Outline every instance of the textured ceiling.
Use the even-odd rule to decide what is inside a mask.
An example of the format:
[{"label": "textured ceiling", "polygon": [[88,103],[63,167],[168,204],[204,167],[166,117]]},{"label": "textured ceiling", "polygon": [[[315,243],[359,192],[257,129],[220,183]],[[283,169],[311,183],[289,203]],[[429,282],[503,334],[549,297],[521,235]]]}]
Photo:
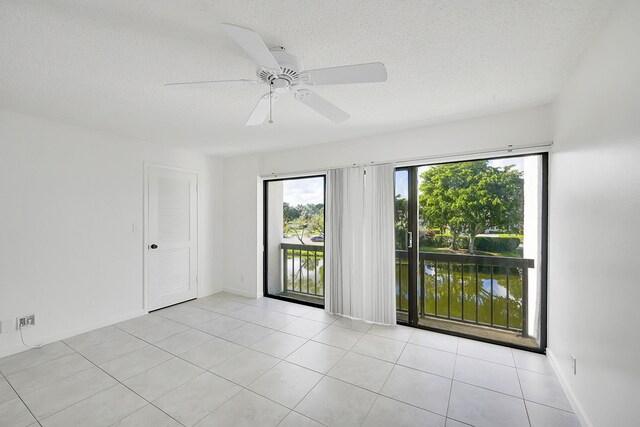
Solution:
[{"label": "textured ceiling", "polygon": [[[51,0],[1,0],[0,5],[0,108],[32,114],[153,142],[221,155],[327,142],[418,126],[449,117],[478,114],[500,108],[548,102],[557,92],[611,8],[615,0],[432,0],[352,0],[348,1],[286,0],[271,1],[145,0],[73,1]],[[264,86],[217,86],[199,90],[169,91],[162,84],[174,81],[255,78],[254,64],[219,26],[223,21],[254,28],[269,46],[280,45],[303,60],[307,69],[379,61],[386,64],[389,78],[386,83],[318,87],[314,90],[351,114],[351,119],[337,126],[290,97],[281,98],[274,108],[274,124],[245,128],[245,120],[264,91]]]}]

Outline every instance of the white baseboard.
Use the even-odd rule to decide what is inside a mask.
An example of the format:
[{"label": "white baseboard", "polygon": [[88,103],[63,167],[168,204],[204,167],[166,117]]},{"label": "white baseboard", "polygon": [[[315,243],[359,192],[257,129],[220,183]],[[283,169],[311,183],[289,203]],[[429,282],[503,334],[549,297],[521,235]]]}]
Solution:
[{"label": "white baseboard", "polygon": [[[25,340],[30,344],[40,344],[45,345],[57,341],[72,337],[80,334],[128,320],[146,314],[144,310],[140,309],[115,316],[108,319],[79,327],[58,332],[45,337],[40,337],[32,339],[25,337]],[[30,349],[20,343],[20,344],[9,347],[0,349],[0,358],[25,351]]]},{"label": "white baseboard", "polygon": [[560,368],[560,363],[551,349],[547,348],[546,353],[552,367],[564,391],[567,396],[574,411],[580,422],[583,427],[593,427],[593,425],[587,416],[585,411],[575,395],[566,378],[564,373]]},{"label": "white baseboard", "polygon": [[236,295],[242,296],[248,298],[256,299],[259,298],[263,296],[262,294],[258,295],[256,294],[258,293],[253,293],[233,288],[225,288],[224,287],[223,292],[230,293]]},{"label": "white baseboard", "polygon": [[211,291],[211,292],[200,294],[197,295],[197,298],[205,298],[209,296],[214,295],[218,293],[223,292],[224,290],[220,288],[216,288],[212,290]]}]

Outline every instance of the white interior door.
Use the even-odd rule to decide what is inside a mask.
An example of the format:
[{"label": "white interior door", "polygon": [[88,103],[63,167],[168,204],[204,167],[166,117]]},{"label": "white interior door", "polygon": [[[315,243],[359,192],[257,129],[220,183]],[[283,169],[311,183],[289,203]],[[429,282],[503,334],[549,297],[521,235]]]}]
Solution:
[{"label": "white interior door", "polygon": [[148,280],[147,291],[148,299],[147,310],[153,310],[195,298],[197,293],[197,177],[195,173],[159,167],[148,167],[148,224],[146,245],[148,269]]}]

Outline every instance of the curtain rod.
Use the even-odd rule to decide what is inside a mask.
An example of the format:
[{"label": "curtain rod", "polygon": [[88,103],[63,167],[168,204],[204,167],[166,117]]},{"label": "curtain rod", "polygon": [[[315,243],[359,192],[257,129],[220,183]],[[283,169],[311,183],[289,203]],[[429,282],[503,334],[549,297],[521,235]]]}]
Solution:
[{"label": "curtain rod", "polygon": [[553,141],[541,144],[518,146],[510,144],[505,147],[472,151],[461,152],[431,156],[425,156],[410,158],[400,159],[393,161],[373,161],[366,163],[353,163],[348,165],[338,166],[334,166],[318,169],[308,169],[300,171],[294,171],[261,175],[260,178],[275,178],[293,176],[299,176],[323,174],[332,169],[338,169],[352,167],[391,164],[398,166],[410,166],[432,162],[438,163],[453,159],[460,160],[470,160],[471,157],[502,153],[506,154],[513,153],[517,151],[521,154],[532,154],[536,152],[544,151],[553,145]]}]

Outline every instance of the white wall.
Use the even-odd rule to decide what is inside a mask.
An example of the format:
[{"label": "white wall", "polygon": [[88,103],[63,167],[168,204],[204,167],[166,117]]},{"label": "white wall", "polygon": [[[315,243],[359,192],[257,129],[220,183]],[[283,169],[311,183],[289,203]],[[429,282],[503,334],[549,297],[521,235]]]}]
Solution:
[{"label": "white wall", "polygon": [[[640,420],[640,283],[638,274],[640,226],[640,1],[629,0],[624,2],[613,12],[562,91],[555,106],[556,129],[554,150],[550,159],[549,351],[575,404],[574,408],[581,410],[585,424],[597,426],[633,426]],[[569,359],[571,352],[577,357],[577,375],[571,374]]]},{"label": "white wall", "polygon": [[270,294],[280,294],[284,289],[284,283],[283,276],[288,273],[283,271],[283,253],[281,246],[284,230],[284,216],[283,207],[284,185],[283,181],[275,181],[269,184],[268,193],[268,202],[267,213],[268,211],[267,239],[268,245],[266,249],[268,256],[268,274],[267,278]]},{"label": "white wall", "polygon": [[[0,110],[0,319],[14,330],[16,316],[35,312],[37,326],[24,331],[25,339],[32,343],[46,342],[116,322],[143,313],[143,162],[149,162],[199,170],[200,177],[199,295],[207,295],[222,289],[222,162],[218,159],[184,151],[162,148],[81,128],[11,112]],[[22,350],[18,333],[0,334],[0,356]],[[132,224],[138,224],[138,231],[132,231]]]},{"label": "white wall", "polygon": [[225,230],[224,237],[224,289],[248,297],[258,297],[262,295],[262,233],[263,227],[262,220],[263,216],[262,207],[262,183],[258,177],[260,168],[260,159],[257,155],[224,159],[224,197],[223,201]]},{"label": "white wall", "polygon": [[510,112],[463,120],[359,139],[266,153],[227,158],[224,162],[225,178],[225,197],[224,201],[225,217],[225,289],[247,296],[262,295],[262,193],[261,176],[273,173],[283,173],[339,167],[355,163],[361,164],[373,161],[390,161],[490,149],[498,147],[533,145],[547,143],[553,139],[552,112],[549,104]]}]

